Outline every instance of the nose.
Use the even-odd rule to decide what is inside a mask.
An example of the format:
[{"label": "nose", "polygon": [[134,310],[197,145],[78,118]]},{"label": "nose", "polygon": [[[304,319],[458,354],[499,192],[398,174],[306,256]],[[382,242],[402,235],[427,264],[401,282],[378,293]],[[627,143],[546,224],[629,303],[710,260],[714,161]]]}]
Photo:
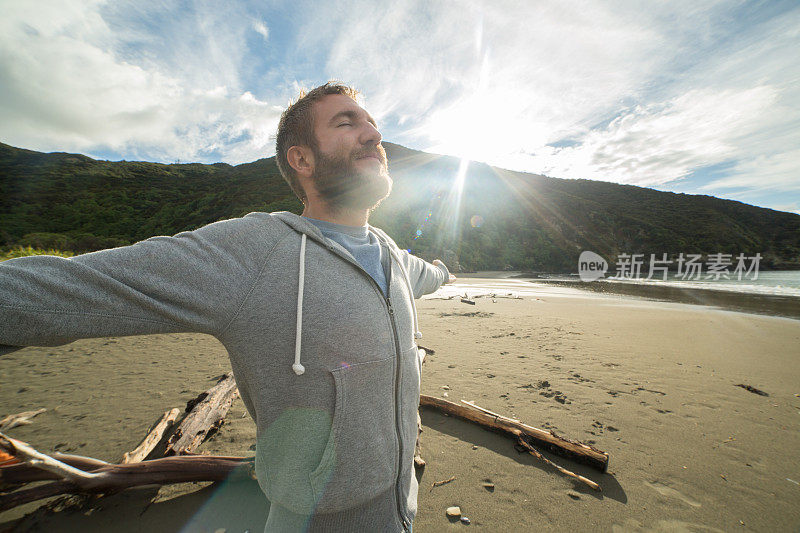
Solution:
[{"label": "nose", "polygon": [[369,121],[365,121],[360,138],[361,143],[366,145],[371,143],[376,145],[381,142],[382,136],[376,126]]}]

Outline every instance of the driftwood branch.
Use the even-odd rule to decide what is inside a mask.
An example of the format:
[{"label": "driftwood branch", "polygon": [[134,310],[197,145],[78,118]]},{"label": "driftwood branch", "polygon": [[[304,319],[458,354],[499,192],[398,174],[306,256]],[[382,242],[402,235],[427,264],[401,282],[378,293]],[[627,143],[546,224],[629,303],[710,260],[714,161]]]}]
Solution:
[{"label": "driftwood branch", "polygon": [[[0,512],[4,511],[23,504],[64,493],[100,493],[119,490],[137,486],[157,484],[167,484],[198,481],[220,481],[228,479],[245,479],[254,477],[254,466],[252,459],[236,457],[189,455],[163,458],[135,463],[114,465],[108,464],[99,467],[90,472],[82,472],[83,477],[74,477],[68,481],[63,479],[44,485],[0,495]],[[0,469],[0,483],[5,484],[6,478],[5,470],[11,466]],[[60,476],[60,473],[51,471],[46,473]],[[8,476],[15,480],[19,477]]]},{"label": "driftwood branch", "polygon": [[6,416],[6,417],[0,420],[0,431],[6,431],[18,426],[30,424],[32,423],[30,419],[46,411],[45,407],[36,410],[23,412]]},{"label": "driftwood branch", "polygon": [[145,437],[139,445],[132,451],[123,454],[122,464],[126,464],[143,461],[149,455],[162,439],[165,433],[174,423],[180,411],[177,407],[165,412],[163,416],[151,431]]},{"label": "driftwood branch", "polygon": [[232,373],[225,373],[220,379],[216,385],[207,391],[201,394],[187,405],[188,414],[168,440],[165,455],[181,455],[194,452],[200,444],[216,432],[224,422],[224,418],[239,393]]},{"label": "driftwood branch", "polygon": [[537,450],[532,446],[523,438],[519,438],[517,443],[528,451],[528,452],[544,462],[555,468],[562,473],[568,476],[578,480],[586,484],[593,489],[598,491],[602,490],[597,483],[585,477],[568,470],[554,463],[545,457]]},{"label": "driftwood branch", "polygon": [[457,476],[451,476],[451,477],[445,480],[440,481],[436,481],[432,483],[431,488],[429,492],[433,490],[433,488],[447,484],[455,480]]},{"label": "driftwood branch", "polygon": [[607,471],[609,460],[608,454],[588,445],[562,437],[551,431],[547,431],[524,424],[515,419],[508,418],[479,407],[471,403],[467,406],[461,405],[436,397],[421,394],[420,406],[437,410],[446,414],[476,423],[487,429],[509,435],[516,441],[520,439],[558,455],[579,463],[584,464],[603,472]]},{"label": "driftwood branch", "polygon": [[[45,480],[60,479],[58,475],[48,471],[40,469],[27,463],[20,462],[20,463],[2,467],[0,469],[0,491],[4,490],[8,487],[31,482]],[[91,471],[110,464],[106,462],[92,458],[81,456],[67,454],[63,454],[56,452],[51,455],[51,457],[61,462],[84,471]]]},{"label": "driftwood branch", "polygon": [[59,478],[81,485],[95,479],[99,474],[88,473],[63,462],[57,460],[47,455],[37,451],[26,443],[0,433],[0,449],[31,466],[56,474]]},{"label": "driftwood branch", "polygon": [[[586,484],[593,489],[600,491],[600,486],[595,482],[566,469],[554,463],[545,457],[528,442],[522,438],[518,438],[518,444],[530,453],[544,462],[555,468],[565,475],[572,477]],[[473,402],[462,400],[463,403],[480,411],[495,417],[501,419],[514,423],[520,423],[520,420],[508,418],[476,405]]]}]

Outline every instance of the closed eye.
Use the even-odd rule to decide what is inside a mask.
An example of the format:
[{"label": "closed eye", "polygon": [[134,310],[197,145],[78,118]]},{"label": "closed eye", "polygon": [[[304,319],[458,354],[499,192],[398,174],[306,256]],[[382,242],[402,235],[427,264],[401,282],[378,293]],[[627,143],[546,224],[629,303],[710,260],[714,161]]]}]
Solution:
[{"label": "closed eye", "polygon": [[338,127],[346,126],[350,126],[351,124],[348,122],[344,122],[346,123],[342,123],[337,126]]}]

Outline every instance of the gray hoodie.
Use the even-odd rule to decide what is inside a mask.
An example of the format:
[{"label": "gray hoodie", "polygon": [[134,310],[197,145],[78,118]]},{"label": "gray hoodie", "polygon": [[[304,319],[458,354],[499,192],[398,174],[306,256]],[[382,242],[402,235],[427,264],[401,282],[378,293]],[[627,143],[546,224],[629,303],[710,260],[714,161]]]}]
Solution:
[{"label": "gray hoodie", "polygon": [[385,297],[375,282],[342,246],[324,237],[315,226],[295,214],[281,213],[252,213],[242,218],[221,221],[170,237],[154,237],[130,246],[91,253],[66,259],[46,255],[0,262],[0,344],[16,346],[65,344],[79,338],[177,332],[201,332],[215,336],[226,347],[242,399],[257,426],[256,465],[257,480],[272,505],[267,527],[334,531],[405,531],[415,516],[418,486],[412,469],[420,388],[420,355],[416,345],[417,321],[413,299],[436,290],[450,273],[403,251],[380,229],[368,227],[389,251],[384,269],[389,275],[389,298]]}]

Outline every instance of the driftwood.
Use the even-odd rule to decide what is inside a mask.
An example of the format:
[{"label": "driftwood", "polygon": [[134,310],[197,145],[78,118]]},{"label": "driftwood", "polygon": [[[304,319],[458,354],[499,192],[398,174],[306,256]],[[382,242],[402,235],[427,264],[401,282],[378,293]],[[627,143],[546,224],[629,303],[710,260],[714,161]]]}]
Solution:
[{"label": "driftwood", "polygon": [[461,298],[460,302],[465,303],[471,305],[476,305],[476,302],[472,300],[470,300],[466,298]]},{"label": "driftwood", "polygon": [[[0,491],[7,489],[7,487],[30,482],[57,479],[61,478],[55,474],[38,468],[28,463],[20,462],[20,463],[0,468]],[[61,462],[84,471],[91,471],[110,464],[106,462],[92,458],[56,452],[49,457]]]},{"label": "driftwood", "polygon": [[555,468],[562,473],[568,476],[578,480],[584,483],[593,489],[598,491],[602,490],[597,483],[585,477],[568,470],[554,463],[545,457],[524,439],[520,437],[518,440],[519,445],[533,455],[544,462]]},{"label": "driftwood", "polygon": [[[186,405],[189,412],[169,439],[165,453],[179,456],[148,460],[143,460],[157,445],[177,415],[176,410],[167,413],[136,449],[126,454],[123,464],[112,464],[86,457],[56,453],[49,456],[37,451],[25,443],[0,433],[0,454],[5,453],[23,463],[0,467],[0,512],[23,504],[66,493],[108,493],[135,486],[200,481],[219,481],[227,479],[254,478],[253,458],[191,455],[196,448],[219,428],[238,392],[231,373],[221,377],[217,384]],[[515,437],[521,447],[567,474],[599,490],[597,484],[556,465],[545,458],[534,448],[534,444],[555,453],[606,472],[609,455],[592,447],[522,423],[518,420],[505,417],[469,402],[464,406],[431,396],[421,395],[420,407],[437,409],[445,413]],[[30,488],[7,492],[11,488],[30,482],[56,480]],[[419,468],[425,465],[418,452],[414,460]],[[19,415],[34,416],[30,412]]]},{"label": "driftwood", "polygon": [[467,402],[467,407],[439,398],[421,394],[420,406],[438,410],[446,414],[476,423],[487,429],[511,435],[516,440],[522,440],[529,444],[538,446],[552,453],[589,466],[603,472],[607,471],[609,460],[608,454],[588,445],[561,437],[551,431],[547,431],[523,424],[519,420],[508,418]]},{"label": "driftwood", "polygon": [[479,294],[472,297],[475,299],[486,297],[494,299],[523,299],[522,297],[513,293],[508,293],[504,295],[499,295],[496,293],[488,293],[486,294]]},{"label": "driftwood", "polygon": [[32,423],[30,419],[46,411],[43,407],[36,410],[23,412],[7,416],[0,421],[0,431],[6,431],[15,427]]},{"label": "driftwood", "polygon": [[139,462],[145,459],[153,450],[163,438],[165,433],[174,423],[180,411],[177,407],[165,412],[161,419],[136,448],[130,452],[126,452],[123,456],[122,464]]},{"label": "driftwood", "polygon": [[224,418],[239,393],[232,373],[227,373],[220,377],[216,385],[187,404],[187,414],[173,434],[169,438],[164,456],[188,454],[194,452],[201,443],[215,433],[224,422]]},{"label": "driftwood", "polygon": [[[164,484],[199,481],[220,481],[228,479],[254,478],[254,464],[250,458],[194,455],[163,458],[128,464],[94,464],[92,471],[84,471],[37,451],[25,443],[0,434],[0,449],[22,458],[26,464],[0,468],[0,487],[32,479],[25,474],[33,468],[40,469],[38,479],[60,479],[51,483],[0,495],[0,512],[23,504],[66,493],[103,493],[143,485]],[[97,461],[89,458],[78,458],[89,463]]]},{"label": "driftwood", "polygon": [[756,394],[763,396],[769,396],[769,394],[765,392],[750,385],[744,384],[737,384],[736,386],[744,389]]},{"label": "driftwood", "polygon": [[451,477],[445,480],[433,482],[431,488],[429,492],[433,490],[433,488],[447,484],[455,480],[457,476],[451,476]]},{"label": "driftwood", "polygon": [[[116,465],[85,457],[62,454],[45,455],[23,442],[0,433],[0,455],[7,454],[22,463],[0,467],[0,489],[5,490],[33,481],[58,480],[51,483],[0,495],[0,511],[34,501],[65,493],[106,493],[140,485],[180,483],[190,481],[219,481],[227,478],[236,467],[253,461],[246,458],[191,455],[201,443],[217,431],[238,393],[232,374],[228,373],[220,377],[216,385],[187,404],[187,414],[167,441],[165,454],[182,456],[143,461],[162,442],[165,434],[180,413],[177,408],[167,412],[136,448],[123,456],[123,463]],[[39,413],[29,412],[15,415],[19,419]],[[252,463],[248,475],[252,476]]]}]

